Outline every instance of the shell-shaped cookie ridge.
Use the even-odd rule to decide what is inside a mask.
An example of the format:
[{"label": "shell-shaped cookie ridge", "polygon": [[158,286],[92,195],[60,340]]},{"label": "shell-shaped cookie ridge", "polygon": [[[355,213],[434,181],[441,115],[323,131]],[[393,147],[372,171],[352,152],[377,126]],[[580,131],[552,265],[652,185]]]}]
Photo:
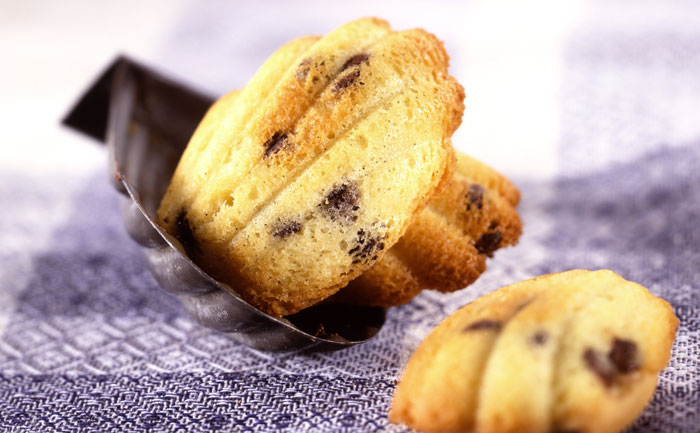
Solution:
[{"label": "shell-shaped cookie ridge", "polygon": [[[434,193],[452,164],[447,132],[448,116],[461,116],[463,91],[447,73],[448,56],[439,40],[420,29],[394,33],[383,20],[361,19],[342,26],[322,38],[303,38],[284,46],[267,61],[241,93],[222,104],[216,104],[191,142],[196,144],[185,152],[158,215],[167,230],[177,236],[172,222],[179,213],[186,213],[191,236],[199,247],[193,254],[206,271],[237,288],[246,299],[277,315],[288,314],[325,298],[373,264],[401,237],[412,217]],[[401,199],[383,200],[387,195]]]},{"label": "shell-shaped cookie ridge", "polygon": [[522,223],[516,209],[519,199],[519,192],[505,177],[486,165],[460,152],[456,159],[456,169],[452,175],[445,178],[441,190],[413,220],[403,237],[391,248],[380,262],[354,280],[339,293],[338,297],[346,301],[364,304],[388,306],[398,305],[408,302],[422,290],[427,289],[449,292],[463,288],[474,282],[486,269],[486,259],[493,256],[497,249],[516,244],[522,232]]},{"label": "shell-shaped cookie ridge", "polygon": [[[258,193],[255,200],[260,204],[244,207],[236,206],[237,210],[244,212],[249,209],[248,214],[236,219],[244,226],[254,212],[274,198],[276,192],[294,179],[295,175],[308,168],[348,130],[373,110],[382,108],[382,102],[404,89],[407,83],[399,77],[391,77],[391,69],[385,64],[395,62],[395,58],[387,55],[389,47],[395,52],[404,53],[410,51],[411,46],[398,44],[404,40],[399,37],[400,33],[391,33],[376,43],[376,53],[367,55],[371,58],[376,57],[377,69],[383,73],[369,71],[361,86],[349,94],[358,96],[358,103],[337,103],[332,81],[319,95],[320,101],[312,106],[298,118],[296,124],[282,127],[272,127],[269,120],[262,122],[269,130],[259,139],[265,143],[265,151],[275,155],[276,160],[271,163],[264,158],[251,169],[250,173],[243,181],[239,181],[231,176],[230,171],[224,168],[214,184],[219,185],[231,184],[229,197],[218,197],[217,203],[242,195],[246,196],[250,188],[245,185],[254,184]],[[348,62],[343,57],[334,61],[337,68]],[[268,193],[260,179],[267,179],[270,186]],[[266,111],[267,117],[293,117],[291,116],[276,116],[274,112]],[[358,64],[350,69],[366,69],[368,65]],[[293,150],[293,152],[278,152],[285,147]],[[370,80],[373,75],[382,79],[377,81]],[[282,104],[287,111],[289,104]],[[230,190],[224,187],[216,190]],[[421,109],[430,108],[429,104]],[[205,195],[201,201],[207,200]]]},{"label": "shell-shaped cookie ridge", "polygon": [[[590,432],[618,432],[639,414],[653,393],[658,373],[668,361],[675,331],[678,323],[668,303],[654,296],[646,289],[607,270],[593,271],[576,270],[536,278],[503,288],[481,298],[455,313],[436,328],[411,358],[396,392],[391,414],[392,422],[404,422],[423,431],[536,432],[565,431]],[[429,399],[425,389],[434,395],[447,392],[448,397],[436,403]],[[469,360],[468,366],[463,366],[453,360],[464,357]]]}]

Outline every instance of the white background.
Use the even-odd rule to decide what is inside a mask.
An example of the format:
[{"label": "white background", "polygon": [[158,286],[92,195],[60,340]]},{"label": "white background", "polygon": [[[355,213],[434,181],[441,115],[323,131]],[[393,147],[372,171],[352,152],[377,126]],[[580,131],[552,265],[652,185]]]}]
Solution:
[{"label": "white background", "polygon": [[575,27],[585,8],[577,2],[457,1],[427,2],[403,1],[350,1],[346,2],[300,1],[237,2],[141,1],[98,2],[92,1],[19,1],[0,5],[0,60],[2,67],[0,86],[0,158],[2,170],[36,171],[59,176],[75,176],[102,163],[103,150],[83,137],[59,126],[59,120],[100,70],[121,52],[216,95],[243,85],[272,51],[289,39],[306,34],[322,34],[347,21],[372,14],[387,19],[396,30],[422,26],[444,40],[452,60],[451,71],[466,88],[466,112],[462,126],[455,136],[455,146],[478,157],[512,177],[552,176],[555,169],[554,150],[559,133],[557,115],[561,54],[565,33]]}]

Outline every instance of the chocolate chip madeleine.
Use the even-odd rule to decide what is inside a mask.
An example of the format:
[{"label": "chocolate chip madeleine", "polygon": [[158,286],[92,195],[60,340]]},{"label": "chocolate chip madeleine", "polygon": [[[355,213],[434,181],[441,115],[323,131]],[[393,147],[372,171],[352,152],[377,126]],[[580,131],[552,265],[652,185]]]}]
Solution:
[{"label": "chocolate chip madeleine", "polygon": [[574,270],[567,272],[542,276],[508,286],[480,298],[456,312],[436,327],[411,357],[395,394],[390,419],[426,432],[533,433],[565,432],[596,433],[617,433],[638,416],[655,391],[658,374],[668,362],[678,322],[670,305],[641,286],[607,270],[597,271]]},{"label": "chocolate chip madeleine", "polygon": [[159,223],[183,243],[189,255],[207,272],[227,283],[252,304],[273,315],[288,315],[331,295],[376,262],[397,242],[413,217],[424,206],[451,171],[453,159],[449,138],[460,123],[463,110],[463,89],[447,72],[448,57],[441,42],[423,30],[393,32],[385,21],[364,18],[342,26],[322,38],[306,37],[292,41],[273,54],[240,93],[228,95],[214,105],[196,130],[178,166],[158,212]]},{"label": "chocolate chip madeleine", "polygon": [[453,176],[446,185],[414,219],[404,235],[373,267],[366,271],[338,293],[336,299],[367,305],[391,306],[406,303],[424,289],[430,289],[448,292],[463,288],[475,281],[486,270],[486,258],[491,257],[498,248],[516,244],[523,228],[515,208],[519,200],[519,191],[504,177],[486,165],[464,154],[457,154],[456,170]]}]

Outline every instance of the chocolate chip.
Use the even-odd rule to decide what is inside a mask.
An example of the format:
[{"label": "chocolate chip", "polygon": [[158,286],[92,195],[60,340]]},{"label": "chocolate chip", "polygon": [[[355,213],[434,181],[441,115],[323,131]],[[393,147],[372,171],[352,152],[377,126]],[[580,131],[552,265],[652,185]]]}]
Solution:
[{"label": "chocolate chip", "polygon": [[365,242],[366,236],[364,229],[361,229],[357,231],[357,241],[359,244],[363,244]]},{"label": "chocolate chip", "polygon": [[187,217],[187,213],[185,210],[181,210],[177,216],[175,225],[176,237],[180,242],[188,253],[199,250],[198,244],[192,230]]},{"label": "chocolate chip", "polygon": [[312,60],[308,58],[307,58],[303,60],[302,60],[299,65],[297,71],[296,76],[298,80],[303,81],[307,76],[311,68]]},{"label": "chocolate chip", "polygon": [[367,255],[374,250],[375,246],[379,244],[378,239],[374,238],[373,238],[371,239],[370,239],[363,245],[362,250],[362,254]]},{"label": "chocolate chip", "polygon": [[499,248],[502,238],[500,231],[494,231],[490,232],[484,233],[474,245],[479,253],[487,255],[488,257],[492,257],[495,250]]},{"label": "chocolate chip", "polygon": [[609,387],[614,384],[617,374],[615,366],[610,362],[608,358],[591,348],[587,348],[583,354],[584,361],[588,369],[598,376],[605,386]]},{"label": "chocolate chip", "polygon": [[627,374],[637,370],[640,366],[637,345],[631,341],[618,338],[614,338],[611,349],[606,356],[590,348],[585,350],[583,356],[586,364],[603,382],[607,386],[611,386],[615,381],[619,374]]},{"label": "chocolate chip", "polygon": [[615,366],[619,372],[623,374],[630,373],[640,368],[637,352],[637,345],[632,341],[615,338],[611,350],[608,355],[610,360]]},{"label": "chocolate chip", "polygon": [[531,340],[532,343],[537,346],[541,346],[547,343],[549,337],[547,332],[542,330],[539,330],[532,335]]},{"label": "chocolate chip", "polygon": [[495,331],[497,332],[501,330],[502,324],[497,321],[489,319],[483,319],[472,323],[464,328],[464,332],[479,331],[484,330]]},{"label": "chocolate chip", "polygon": [[355,240],[355,245],[352,249],[348,251],[348,254],[353,257],[352,264],[359,263],[368,258],[375,261],[378,257],[377,253],[385,248],[385,245],[383,241],[384,236],[380,235],[372,236],[362,228],[357,233],[357,237]]},{"label": "chocolate chip", "polygon": [[302,226],[300,222],[294,220],[290,220],[285,222],[277,227],[272,234],[276,237],[283,239],[287,237],[300,231]]},{"label": "chocolate chip", "polygon": [[353,56],[348,59],[344,64],[341,69],[341,71],[343,71],[349,68],[354,66],[359,65],[369,60],[369,55],[365,53],[361,53]]},{"label": "chocolate chip", "polygon": [[483,207],[483,201],[484,189],[482,186],[475,184],[469,186],[465,194],[466,206],[466,210],[469,211],[473,209],[481,210]]},{"label": "chocolate chip", "polygon": [[279,152],[286,144],[288,140],[288,136],[287,133],[275,132],[272,137],[267,140],[264,144],[265,149],[265,157],[268,157]]},{"label": "chocolate chip", "polygon": [[338,81],[331,91],[338,92],[352,85],[355,81],[360,75],[359,69],[354,71],[347,74]]},{"label": "chocolate chip", "polygon": [[343,219],[347,222],[355,221],[358,217],[354,214],[359,208],[358,204],[360,196],[360,193],[355,183],[351,182],[347,182],[335,188],[328,194],[323,202],[319,205],[332,220]]}]

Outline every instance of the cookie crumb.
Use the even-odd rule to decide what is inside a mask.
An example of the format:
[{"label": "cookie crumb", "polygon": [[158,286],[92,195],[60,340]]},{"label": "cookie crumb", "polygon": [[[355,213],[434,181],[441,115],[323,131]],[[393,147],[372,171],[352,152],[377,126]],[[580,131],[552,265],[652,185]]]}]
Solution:
[{"label": "cookie crumb", "polygon": [[319,323],[318,326],[317,330],[314,332],[314,336],[323,338],[326,337],[326,331],[324,326],[323,323]]}]

